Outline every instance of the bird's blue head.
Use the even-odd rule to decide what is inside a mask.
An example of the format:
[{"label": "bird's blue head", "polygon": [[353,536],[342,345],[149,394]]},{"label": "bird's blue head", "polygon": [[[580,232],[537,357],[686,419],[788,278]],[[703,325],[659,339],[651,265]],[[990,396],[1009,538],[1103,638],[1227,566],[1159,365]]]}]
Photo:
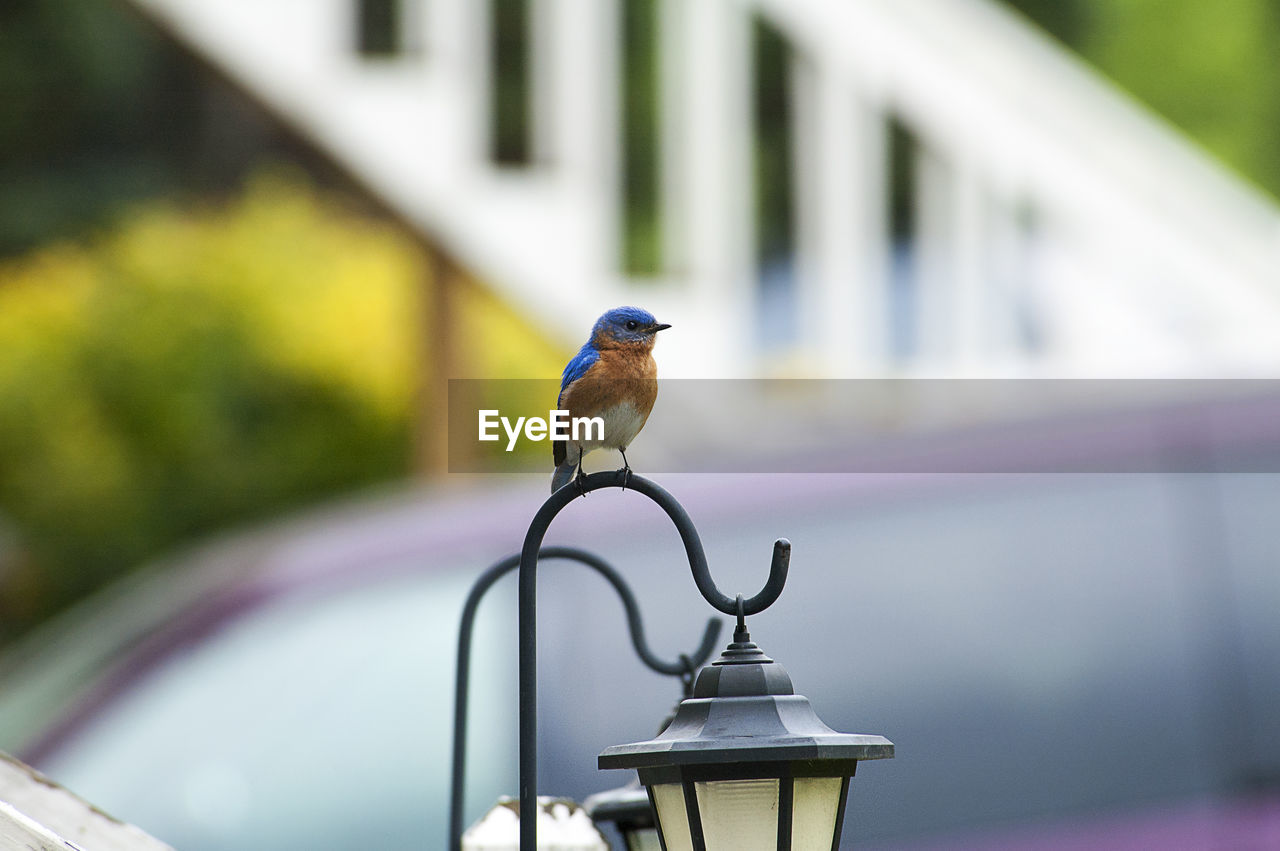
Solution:
[{"label": "bird's blue head", "polygon": [[636,307],[624,306],[608,311],[599,318],[593,327],[591,341],[596,347],[612,345],[637,345],[652,347],[656,333],[672,326],[668,324],[658,323],[653,315],[647,311]]}]

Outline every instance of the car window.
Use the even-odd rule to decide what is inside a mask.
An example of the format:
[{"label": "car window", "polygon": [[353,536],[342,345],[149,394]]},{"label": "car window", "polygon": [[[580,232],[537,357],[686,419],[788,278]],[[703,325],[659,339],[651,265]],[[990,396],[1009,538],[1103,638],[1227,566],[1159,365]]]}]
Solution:
[{"label": "car window", "polygon": [[[269,604],[231,622],[214,636],[180,653],[113,704],[43,768],[79,794],[185,851],[258,848],[346,849],[380,847],[433,847],[444,843],[451,743],[453,670],[458,613],[471,576],[422,574],[324,593],[299,594]],[[469,809],[476,815],[516,787],[507,756],[515,751],[513,638],[507,620],[482,607],[473,652]]]}]

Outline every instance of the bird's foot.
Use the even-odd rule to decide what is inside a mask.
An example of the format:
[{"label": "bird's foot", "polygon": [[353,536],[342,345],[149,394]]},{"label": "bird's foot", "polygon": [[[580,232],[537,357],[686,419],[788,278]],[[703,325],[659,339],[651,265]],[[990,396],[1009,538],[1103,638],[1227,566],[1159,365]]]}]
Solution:
[{"label": "bird's foot", "polygon": [[623,473],[623,479],[622,490],[626,491],[632,472],[630,466],[625,454],[625,448],[620,448],[620,452],[624,464],[620,471]]},{"label": "bird's foot", "polygon": [[588,495],[585,485],[587,477],[580,468],[579,468],[573,481],[577,488],[580,496],[584,498]]}]

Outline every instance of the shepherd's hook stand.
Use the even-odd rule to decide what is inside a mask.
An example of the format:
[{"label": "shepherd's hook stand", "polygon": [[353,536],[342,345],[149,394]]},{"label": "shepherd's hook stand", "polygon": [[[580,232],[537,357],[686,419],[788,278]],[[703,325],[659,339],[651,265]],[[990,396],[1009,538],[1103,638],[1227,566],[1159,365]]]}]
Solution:
[{"label": "shepherd's hook stand", "polygon": [[581,495],[606,488],[619,488],[646,496],[664,510],[679,532],[697,589],[711,606],[723,613],[735,616],[741,630],[744,617],[764,611],[778,598],[785,584],[790,559],[790,544],[785,538],[775,541],[768,580],[760,592],[746,600],[740,595],[731,597],[721,592],[711,578],[702,544],[691,519],[677,500],[663,488],[648,479],[625,470],[591,474],[578,482],[571,482],[551,495],[534,516],[526,535],[520,555],[518,600],[519,636],[519,783],[520,851],[536,851],[537,803],[537,761],[536,604],[536,569],[546,531],[559,512]]},{"label": "shepherd's hook stand", "polygon": [[[464,604],[459,630],[456,667],[453,748],[448,849],[461,851],[464,795],[470,658],[475,616],[481,600],[496,581],[519,566],[520,554],[513,554],[496,562],[475,581]],[[619,572],[603,559],[587,551],[572,547],[553,546],[541,548],[538,555],[539,560],[559,559],[577,562],[594,570],[606,579],[619,595],[624,607],[633,647],[644,664],[657,673],[682,678],[685,698],[692,694],[693,673],[714,653],[723,624],[716,618],[709,619],[699,648],[690,655],[683,654],[674,662],[663,660],[653,653],[645,638],[640,612],[633,593]]]}]

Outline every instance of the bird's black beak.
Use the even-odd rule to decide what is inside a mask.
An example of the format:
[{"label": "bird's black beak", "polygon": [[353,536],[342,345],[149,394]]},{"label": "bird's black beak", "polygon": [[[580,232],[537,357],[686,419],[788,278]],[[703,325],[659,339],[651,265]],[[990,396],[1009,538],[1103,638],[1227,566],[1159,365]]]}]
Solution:
[{"label": "bird's black beak", "polygon": [[669,324],[663,323],[655,323],[650,326],[649,329],[650,332],[654,333],[673,327]]}]

